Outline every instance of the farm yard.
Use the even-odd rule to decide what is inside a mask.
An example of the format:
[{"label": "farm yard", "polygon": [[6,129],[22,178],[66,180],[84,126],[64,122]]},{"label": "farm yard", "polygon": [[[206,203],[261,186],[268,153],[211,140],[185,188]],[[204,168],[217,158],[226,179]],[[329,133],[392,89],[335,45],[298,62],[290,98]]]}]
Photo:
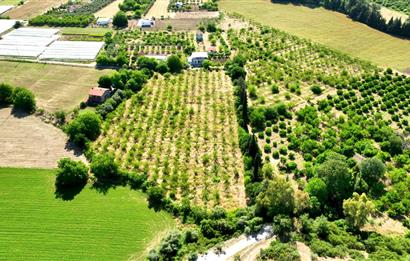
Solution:
[{"label": "farm yard", "polygon": [[179,199],[185,198],[197,204],[209,207],[220,205],[229,208],[244,206],[245,202],[245,197],[243,189],[243,166],[239,147],[235,113],[233,102],[232,87],[226,75],[222,72],[209,72],[201,71],[189,71],[169,79],[159,76],[150,81],[141,92],[119,108],[112,117],[105,123],[102,136],[94,145],[94,149],[101,153],[113,152],[123,168],[135,171],[144,171],[149,175],[149,179],[160,183],[162,187],[166,188],[170,196]]},{"label": "farm yard", "polygon": [[17,7],[4,14],[4,15],[8,16],[12,19],[29,19],[41,14],[54,7],[57,7],[66,2],[66,0],[29,0],[31,1],[27,1],[22,5]]},{"label": "farm yard", "polygon": [[[15,86],[24,86],[32,90],[36,96],[38,106],[49,111],[66,110],[71,110],[87,97],[88,91],[95,86],[99,77],[110,72],[110,70],[98,70],[91,68],[74,67],[68,66],[45,64],[18,62],[0,61],[0,78],[2,82],[11,84]],[[54,77],[59,74],[58,78]]]},{"label": "farm yard", "polygon": [[57,160],[63,157],[69,157],[75,159],[85,160],[84,157],[77,156],[77,152],[73,149],[69,149],[68,141],[66,135],[60,130],[49,124],[44,123],[42,120],[34,116],[14,115],[9,108],[2,108],[0,111],[0,147],[2,148],[0,152],[0,167],[10,167],[8,166],[31,168],[53,168],[57,167]]},{"label": "farm yard", "polygon": [[176,226],[173,220],[167,213],[148,210],[144,195],[140,192],[132,191],[126,188],[118,188],[105,194],[100,193],[88,186],[70,202],[55,198],[54,189],[55,170],[0,168],[0,190],[2,194],[0,205],[0,220],[0,238],[0,258],[8,260],[111,260],[126,260],[130,259],[142,261],[146,254],[146,247],[157,241],[159,236]]},{"label": "farm yard", "polygon": [[247,18],[263,24],[268,25],[295,35],[306,38],[350,54],[352,56],[367,60],[384,67],[391,67],[404,72],[410,67],[408,60],[402,57],[410,57],[410,45],[407,40],[394,37],[368,27],[358,22],[354,22],[350,19],[339,13],[326,10],[322,8],[316,8],[312,9],[307,7],[281,4],[274,4],[267,0],[220,0],[220,8],[230,13],[237,13],[242,15]]}]

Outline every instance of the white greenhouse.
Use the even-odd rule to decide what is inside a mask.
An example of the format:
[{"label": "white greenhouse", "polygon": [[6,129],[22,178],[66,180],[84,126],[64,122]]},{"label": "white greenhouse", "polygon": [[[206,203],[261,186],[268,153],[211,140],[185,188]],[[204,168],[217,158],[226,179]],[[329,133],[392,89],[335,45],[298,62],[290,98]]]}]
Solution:
[{"label": "white greenhouse", "polygon": [[64,60],[87,61],[94,60],[102,47],[103,47],[104,42],[95,42],[73,41],[56,41],[46,48],[44,52],[40,55],[40,59],[45,60]]}]

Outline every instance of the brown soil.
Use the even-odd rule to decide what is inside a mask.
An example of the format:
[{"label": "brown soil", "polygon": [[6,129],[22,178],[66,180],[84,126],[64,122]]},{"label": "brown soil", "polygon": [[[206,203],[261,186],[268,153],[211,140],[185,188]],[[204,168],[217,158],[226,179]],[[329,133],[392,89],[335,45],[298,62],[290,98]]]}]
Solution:
[{"label": "brown soil", "polygon": [[1,108],[0,113],[0,167],[21,167],[44,168],[55,168],[59,159],[63,157],[68,157],[85,161],[85,158],[72,150],[68,148],[66,135],[59,129],[49,124],[42,122],[39,118],[32,115],[28,116],[21,114],[13,114],[11,108]]},{"label": "brown soil", "polygon": [[4,14],[5,16],[9,16],[12,19],[29,19],[41,14],[54,7],[56,7],[68,1],[64,0],[28,0],[22,5],[15,8]]}]

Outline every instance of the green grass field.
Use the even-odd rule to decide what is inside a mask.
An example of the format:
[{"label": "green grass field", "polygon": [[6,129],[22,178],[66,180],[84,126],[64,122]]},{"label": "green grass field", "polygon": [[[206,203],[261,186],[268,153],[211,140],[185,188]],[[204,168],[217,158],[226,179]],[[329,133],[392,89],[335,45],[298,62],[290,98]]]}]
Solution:
[{"label": "green grass field", "polygon": [[65,35],[74,35],[72,34],[79,35],[88,35],[99,36],[103,36],[108,32],[112,32],[113,30],[109,28],[93,28],[89,27],[85,28],[73,27],[63,27],[65,28],[60,28],[62,34]]},{"label": "green grass field", "polygon": [[0,260],[126,260],[131,258],[137,260],[144,260],[146,247],[158,240],[160,236],[175,225],[173,219],[164,212],[157,213],[149,209],[142,193],[123,188],[112,189],[105,195],[87,187],[71,201],[64,201],[54,197],[54,170],[16,169],[0,168]]},{"label": "green grass field", "polygon": [[97,70],[93,68],[87,68],[46,64],[0,61],[0,82],[8,83],[17,86],[31,88],[36,96],[38,106],[44,108],[49,111],[64,110],[71,110],[87,97],[90,88],[95,87],[100,76],[105,74],[109,74],[112,70]]},{"label": "green grass field", "polygon": [[17,6],[21,1],[22,0],[0,0],[0,5],[13,5]]},{"label": "green grass field", "polygon": [[273,4],[268,0],[220,0],[220,8],[229,13],[235,12],[255,21],[265,24],[298,36],[311,39],[316,42],[321,43],[350,54],[357,57],[371,61],[380,66],[389,66],[402,71],[410,70],[410,41],[397,38],[386,34],[368,27],[365,25],[351,20],[340,13],[326,10],[322,8],[311,9],[307,7],[290,5]]}]

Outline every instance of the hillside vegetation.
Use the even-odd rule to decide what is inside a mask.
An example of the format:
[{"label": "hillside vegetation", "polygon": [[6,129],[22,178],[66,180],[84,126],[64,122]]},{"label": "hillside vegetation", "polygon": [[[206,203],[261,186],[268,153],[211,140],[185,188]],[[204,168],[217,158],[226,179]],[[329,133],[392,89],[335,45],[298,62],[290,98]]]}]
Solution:
[{"label": "hillside vegetation", "polygon": [[168,213],[157,213],[148,209],[144,195],[126,188],[118,188],[105,194],[100,193],[93,189],[87,187],[71,201],[65,201],[55,198],[54,191],[55,170],[20,169],[0,168],[0,189],[1,193],[0,210],[0,217],[2,221],[0,225],[0,258],[7,260],[125,260],[133,257],[137,260],[143,260],[146,247],[161,234],[175,225]]},{"label": "hillside vegetation", "polygon": [[287,5],[281,4],[274,4],[267,0],[221,0],[220,3],[221,8],[229,13],[235,12],[255,21],[263,24],[272,26],[276,28],[301,37],[308,38],[316,42],[324,44],[362,59],[368,60],[380,66],[387,67],[391,67],[403,71],[410,67],[410,62],[403,57],[410,57],[410,41],[397,38],[368,27],[365,25],[351,20],[341,13],[329,11],[322,8],[310,8],[302,6]]},{"label": "hillside vegetation", "polygon": [[371,2],[377,3],[381,5],[386,7],[391,8],[394,10],[402,12],[407,14],[410,15],[410,1],[406,0],[371,0]]}]

